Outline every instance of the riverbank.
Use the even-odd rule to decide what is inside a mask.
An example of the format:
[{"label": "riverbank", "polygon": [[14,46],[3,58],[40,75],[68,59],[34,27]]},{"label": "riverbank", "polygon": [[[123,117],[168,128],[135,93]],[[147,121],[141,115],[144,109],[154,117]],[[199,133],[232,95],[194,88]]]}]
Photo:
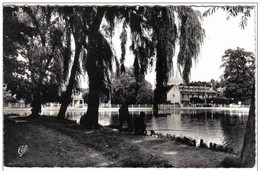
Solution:
[{"label": "riverbank", "polygon": [[[213,151],[205,149],[185,145],[175,141],[148,136],[135,135],[125,132],[120,133],[115,129],[103,127],[99,130],[89,131],[83,129],[76,123],[67,120],[59,121],[52,117],[29,118],[12,116],[4,116],[4,165],[12,167],[20,166],[35,167],[158,167],[205,168],[221,167],[220,162],[227,157],[234,157],[236,156],[226,153]],[[20,146],[27,147],[24,154],[20,156],[17,151]]]}]

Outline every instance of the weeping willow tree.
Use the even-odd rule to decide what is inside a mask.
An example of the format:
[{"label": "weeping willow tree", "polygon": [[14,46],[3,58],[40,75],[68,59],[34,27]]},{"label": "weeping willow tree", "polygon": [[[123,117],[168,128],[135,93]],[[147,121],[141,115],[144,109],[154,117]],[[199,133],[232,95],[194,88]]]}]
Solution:
[{"label": "weeping willow tree", "polygon": [[[86,12],[91,12],[88,7],[83,8],[77,7],[59,7],[57,10],[62,18],[64,22],[69,33],[68,37],[69,39],[72,35],[74,40],[74,44],[75,48],[74,53],[74,60],[72,63],[71,59],[72,51],[71,44],[72,40],[70,39],[67,42],[69,46],[69,51],[67,55],[69,57],[66,64],[66,69],[64,74],[65,76],[64,80],[65,79],[69,76],[68,82],[66,88],[66,90],[62,97],[61,106],[59,112],[57,116],[58,119],[63,119],[65,118],[65,114],[71,98],[73,91],[77,85],[77,79],[80,74],[80,65],[79,67],[81,53],[83,52],[83,47],[86,46],[86,27],[90,21],[91,17],[85,17],[85,18],[82,16],[86,15]],[[72,65],[70,72],[70,76],[68,70],[70,62]],[[91,14],[88,15],[91,16]]]},{"label": "weeping willow tree", "polygon": [[[159,103],[163,93],[165,93],[165,88],[172,71],[173,71],[173,59],[177,42],[179,42],[180,50],[177,56],[179,69],[185,81],[188,82],[192,60],[197,58],[204,35],[204,31],[201,26],[200,18],[200,14],[190,7],[183,6],[179,7],[169,6],[110,6],[105,7],[99,6],[85,7],[80,6],[76,7],[67,7],[62,9],[61,12],[69,22],[75,40],[75,54],[70,76],[69,83],[66,90],[67,94],[66,99],[71,95],[72,86],[75,79],[77,67],[79,63],[79,54],[82,54],[84,67],[88,74],[89,80],[89,87],[88,110],[86,114],[82,117],[80,123],[88,129],[98,128],[98,110],[100,93],[104,91],[108,91],[108,84],[110,81],[110,73],[112,70],[112,61],[115,61],[118,74],[125,72],[124,62],[126,57],[127,28],[130,27],[131,44],[130,48],[134,55],[134,62],[133,66],[137,84],[135,93],[138,93],[139,86],[137,85],[143,80],[149,66],[153,66],[154,61],[156,68],[156,81],[155,104]],[[120,36],[121,44],[120,44],[122,53],[119,59],[115,57],[111,43],[106,37],[113,37],[115,26],[118,22],[122,23],[122,31]],[[58,117],[64,118],[67,106],[69,101],[62,103],[63,109],[61,107]],[[109,27],[105,33],[101,32],[100,28],[103,20],[106,20]]]},{"label": "weeping willow tree", "polygon": [[[194,10],[190,7],[169,7],[165,9],[160,9],[160,6],[159,9],[155,9],[151,16],[154,23],[153,27],[155,32],[154,36],[154,41],[158,43],[155,44],[156,50],[156,85],[154,97],[154,113],[156,116],[158,109],[157,104],[165,101],[167,83],[170,76],[172,72],[173,67],[172,60],[173,59],[176,45],[176,41],[178,40],[180,49],[177,58],[177,64],[182,77],[185,83],[188,83],[189,81],[190,70],[192,66],[192,60],[196,60],[198,55],[200,51],[200,45],[202,44],[204,36],[204,31],[201,26],[200,17],[200,13]],[[176,25],[176,19],[179,23],[179,26]],[[173,15],[176,14],[177,16]]]},{"label": "weeping willow tree", "polygon": [[[90,18],[94,22],[89,22],[85,34],[89,42],[84,42],[84,37],[82,43],[86,51],[85,60],[85,67],[89,77],[90,95],[88,103],[89,107],[87,113],[81,120],[81,124],[89,128],[97,128],[98,124],[98,109],[100,92],[106,89],[105,82],[109,82],[109,75],[108,73],[111,69],[111,60],[115,59],[117,66],[119,72],[124,72],[125,48],[127,35],[126,28],[130,28],[131,39],[132,43],[131,48],[135,57],[134,62],[134,72],[136,77],[137,83],[143,79],[149,65],[152,66],[154,61],[156,62],[156,74],[156,103],[165,89],[164,88],[167,84],[173,66],[172,61],[174,54],[177,39],[179,39],[181,49],[178,55],[178,59],[179,67],[185,80],[187,81],[192,63],[192,58],[196,58],[198,54],[200,45],[202,43],[204,32],[201,27],[199,13],[195,11],[190,7],[171,7],[153,6],[121,7],[93,7],[93,14]],[[113,58],[113,53],[111,53],[111,47],[100,32],[100,25],[103,18],[105,18],[109,24],[110,28],[108,32],[112,38],[116,19],[123,22],[123,30],[120,36],[122,52],[120,60]],[[83,13],[79,16],[79,10],[76,11],[79,18],[84,17]],[[176,24],[177,19],[179,22],[179,30]]]}]

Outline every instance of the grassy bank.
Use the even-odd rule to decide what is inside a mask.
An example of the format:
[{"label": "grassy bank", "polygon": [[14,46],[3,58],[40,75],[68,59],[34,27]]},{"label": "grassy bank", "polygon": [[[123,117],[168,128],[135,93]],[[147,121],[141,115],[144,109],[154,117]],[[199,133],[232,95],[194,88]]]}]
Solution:
[{"label": "grassy bank", "polygon": [[[226,157],[230,157],[230,154],[203,149],[184,145],[174,141],[147,136],[142,136],[132,135],[128,133],[119,133],[116,129],[106,128],[101,128],[100,130],[90,131],[85,130],[75,123],[66,120],[59,121],[51,117],[29,118],[12,118],[4,117],[4,166],[48,167],[58,166],[59,167],[220,167],[220,162]],[[17,152],[18,148],[23,145],[28,145],[28,150],[20,157]]]}]

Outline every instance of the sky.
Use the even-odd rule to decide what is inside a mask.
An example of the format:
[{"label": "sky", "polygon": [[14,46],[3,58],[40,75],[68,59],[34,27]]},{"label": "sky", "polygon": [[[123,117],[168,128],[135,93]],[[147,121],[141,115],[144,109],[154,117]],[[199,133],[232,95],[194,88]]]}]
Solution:
[{"label": "sky", "polygon": [[[243,48],[248,51],[255,53],[256,49],[256,36],[255,11],[252,11],[251,16],[248,21],[247,25],[244,30],[239,27],[240,20],[240,16],[236,17],[232,17],[227,21],[227,14],[221,10],[217,10],[215,13],[207,17],[203,17],[202,22],[202,27],[204,28],[206,36],[202,45],[200,54],[199,54],[197,62],[193,61],[193,66],[191,70],[190,81],[209,81],[212,79],[216,80],[220,80],[220,78],[223,73],[224,69],[220,67],[222,63],[221,59],[224,54],[225,50],[230,49],[235,49],[238,47]],[[174,72],[172,76],[169,81],[169,84],[178,84],[182,82],[182,80],[176,66],[176,57],[178,53],[178,46],[175,53],[174,60]],[[115,35],[113,39],[113,42],[116,55],[120,58],[121,53],[120,46],[120,42],[118,38],[120,34],[120,28],[115,30]],[[146,78],[155,88],[155,76],[154,67],[146,74]],[[128,67],[132,66],[134,57],[132,53],[128,49],[126,52],[126,60],[125,62]],[[208,9],[208,7],[195,7],[202,13]],[[81,86],[86,87],[87,86],[87,82],[83,81]],[[130,41],[128,41],[126,47],[130,46]]]},{"label": "sky", "polygon": [[[202,45],[200,54],[199,54],[197,62],[193,61],[193,66],[191,70],[190,81],[209,81],[212,79],[221,81],[219,80],[224,71],[224,69],[220,67],[222,63],[222,57],[226,49],[235,49],[238,47],[243,48],[247,51],[256,52],[256,32],[255,15],[253,10],[251,18],[249,18],[247,25],[244,30],[239,27],[240,17],[227,19],[227,14],[221,10],[219,10],[214,14],[207,17],[203,17],[202,23],[202,27],[204,28],[206,36]],[[182,83],[182,79],[180,75],[176,66],[176,58],[177,52],[174,58],[174,75],[169,79],[169,84],[177,84]],[[155,82],[155,73],[151,72],[145,77],[150,81],[154,88]],[[205,11],[209,8],[207,7],[197,7],[196,9],[203,13]]]},{"label": "sky", "polygon": [[[214,14],[210,16],[203,18],[203,22],[202,27],[205,29],[206,35],[204,42],[202,46],[197,65],[192,68],[191,75],[191,81],[209,81],[211,78],[219,80],[219,78],[223,73],[223,68],[219,68],[221,64],[221,58],[224,54],[225,50],[230,49],[235,49],[238,47],[243,48],[247,51],[255,52],[256,48],[256,35],[255,26],[256,28],[254,12],[253,10],[251,18],[249,18],[247,28],[246,26],[244,30],[239,27],[241,17],[231,18],[228,21],[226,18],[227,14],[221,10],[219,10]],[[200,7],[200,11],[204,11],[204,9]]]}]

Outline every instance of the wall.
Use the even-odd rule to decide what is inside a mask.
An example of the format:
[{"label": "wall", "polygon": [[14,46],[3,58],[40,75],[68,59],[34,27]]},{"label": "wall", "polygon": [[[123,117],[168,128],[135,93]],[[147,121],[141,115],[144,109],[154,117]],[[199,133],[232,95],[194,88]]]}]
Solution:
[{"label": "wall", "polygon": [[[174,103],[178,103],[181,104],[181,100],[180,102],[181,96],[179,89],[178,91],[178,86],[174,85],[175,86],[171,88],[171,89],[167,94],[167,101],[169,101],[174,104]],[[174,97],[173,95],[174,93]]]}]

